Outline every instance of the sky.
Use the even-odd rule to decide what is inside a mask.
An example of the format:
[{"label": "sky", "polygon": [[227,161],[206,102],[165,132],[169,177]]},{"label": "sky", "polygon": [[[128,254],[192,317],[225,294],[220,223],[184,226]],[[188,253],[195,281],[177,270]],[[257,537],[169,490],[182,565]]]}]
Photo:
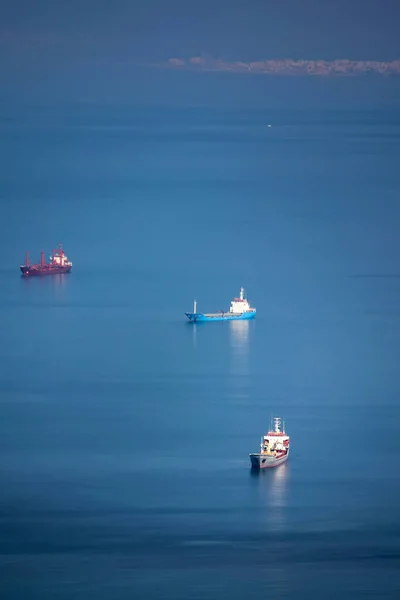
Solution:
[{"label": "sky", "polygon": [[241,104],[266,105],[331,103],[367,106],[381,105],[396,107],[400,100],[400,1],[394,0],[218,0],[198,2],[187,0],[52,0],[3,0],[0,9],[0,99],[26,100],[109,101],[113,100],[151,104],[163,102],[176,105],[209,104]]}]

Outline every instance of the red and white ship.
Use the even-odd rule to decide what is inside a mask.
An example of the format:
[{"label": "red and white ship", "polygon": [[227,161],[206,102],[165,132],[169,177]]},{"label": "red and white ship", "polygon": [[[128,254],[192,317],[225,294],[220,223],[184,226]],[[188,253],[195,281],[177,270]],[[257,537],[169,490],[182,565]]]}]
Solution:
[{"label": "red and white ship", "polygon": [[253,469],[259,469],[278,466],[287,460],[289,456],[290,442],[290,438],[286,433],[284,423],[281,430],[281,419],[277,416],[274,420],[274,428],[261,438],[260,448],[260,452],[249,454],[251,465]]},{"label": "red and white ship", "polygon": [[30,264],[29,255],[26,251],[26,260],[25,265],[20,266],[21,273],[25,276],[33,276],[57,274],[70,272],[72,268],[72,263],[65,254],[60,243],[58,250],[53,250],[49,263],[46,263],[44,257],[44,251],[41,252],[41,261],[37,264]]}]

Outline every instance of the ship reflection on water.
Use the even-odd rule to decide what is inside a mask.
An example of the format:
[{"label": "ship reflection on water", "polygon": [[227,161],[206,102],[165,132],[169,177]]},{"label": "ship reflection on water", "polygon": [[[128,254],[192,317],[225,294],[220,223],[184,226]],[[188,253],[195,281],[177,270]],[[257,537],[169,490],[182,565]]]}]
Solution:
[{"label": "ship reflection on water", "polygon": [[250,475],[258,487],[260,504],[266,509],[260,511],[262,518],[267,525],[269,531],[281,532],[285,530],[286,526],[286,514],[288,499],[288,483],[290,471],[290,465],[288,462],[270,469],[250,470]]},{"label": "ship reflection on water", "polygon": [[70,276],[69,274],[56,274],[50,277],[52,281],[52,287],[55,288],[65,288],[69,280]]},{"label": "ship reflection on water", "polygon": [[254,323],[253,321],[245,320],[229,321],[231,354],[232,357],[231,366],[232,375],[245,377],[249,375],[249,356],[250,328]]},{"label": "ship reflection on water", "polygon": [[194,323],[192,325],[192,337],[193,347],[196,348],[197,346],[197,325],[198,324]]},{"label": "ship reflection on water", "polygon": [[71,274],[63,273],[55,273],[55,274],[39,276],[27,276],[22,274],[19,279],[24,282],[25,285],[32,286],[39,286],[44,289],[46,286],[57,287],[64,287],[66,284]]},{"label": "ship reflection on water", "polygon": [[68,291],[71,274],[62,273],[32,277],[21,275],[21,285],[23,285],[25,301],[29,304],[35,304],[39,301],[43,305],[43,301],[47,305],[63,303],[65,302]]},{"label": "ship reflection on water", "polygon": [[235,404],[248,404],[250,397],[250,389],[251,385],[249,348],[250,344],[250,327],[254,326],[254,321],[243,320],[229,321],[229,335],[230,353],[229,370],[230,374],[229,381],[231,398]]}]

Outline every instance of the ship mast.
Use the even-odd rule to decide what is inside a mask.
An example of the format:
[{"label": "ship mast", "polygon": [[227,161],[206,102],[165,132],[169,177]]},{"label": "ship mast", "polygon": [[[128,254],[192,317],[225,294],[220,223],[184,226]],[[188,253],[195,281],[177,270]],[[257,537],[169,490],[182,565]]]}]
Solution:
[{"label": "ship mast", "polygon": [[194,302],[193,313],[196,314],[197,306],[197,302],[195,299]]},{"label": "ship mast", "polygon": [[41,267],[44,267],[45,263],[44,255],[44,251],[41,251],[41,261],[40,263]]},{"label": "ship mast", "polygon": [[244,289],[245,288],[241,287],[240,292],[240,300],[243,300],[244,298]]},{"label": "ship mast", "polygon": [[30,252],[26,251],[26,264],[25,262],[26,267],[29,267],[29,253]]},{"label": "ship mast", "polygon": [[280,433],[280,425],[281,419],[279,417],[275,417],[277,418],[274,418],[274,421],[275,433]]}]

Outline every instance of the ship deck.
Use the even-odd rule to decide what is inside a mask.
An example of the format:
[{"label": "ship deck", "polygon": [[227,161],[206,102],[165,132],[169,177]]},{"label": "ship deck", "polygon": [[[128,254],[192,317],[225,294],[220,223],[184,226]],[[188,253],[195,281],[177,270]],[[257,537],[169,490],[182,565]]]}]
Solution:
[{"label": "ship deck", "polygon": [[204,317],[211,318],[219,318],[229,316],[233,316],[238,317],[245,313],[235,313],[227,311],[228,312],[210,313],[204,313]]}]

